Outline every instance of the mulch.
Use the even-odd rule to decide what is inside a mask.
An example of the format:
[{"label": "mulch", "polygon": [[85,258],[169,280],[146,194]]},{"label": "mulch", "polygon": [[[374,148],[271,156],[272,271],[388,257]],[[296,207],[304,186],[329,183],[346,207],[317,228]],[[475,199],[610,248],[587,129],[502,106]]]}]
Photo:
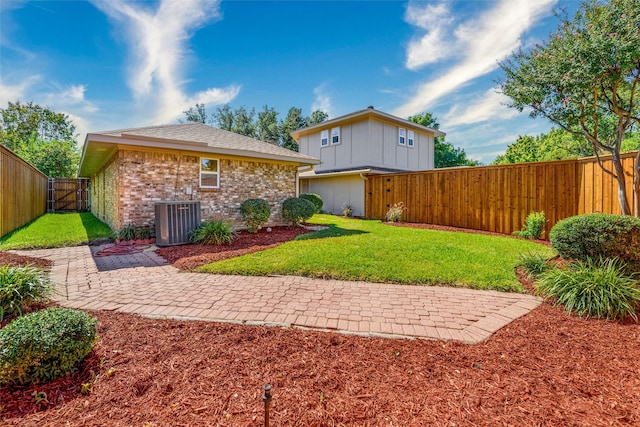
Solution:
[{"label": "mulch", "polygon": [[[640,426],[640,325],[628,319],[619,322],[577,318],[547,303],[503,328],[482,344],[470,345],[455,342],[370,338],[306,330],[154,319],[106,311],[92,312],[99,319],[99,341],[84,363],[71,376],[28,388],[4,387],[0,390],[0,424],[14,426],[263,426],[262,387],[268,382],[274,387],[270,421],[272,426],[441,426],[502,425],[525,426]],[[36,405],[34,392],[47,398]],[[527,289],[533,284],[518,272]]]},{"label": "mulch", "polygon": [[196,245],[192,244],[171,246],[157,249],[155,252],[177,268],[184,270],[190,270],[205,264],[229,258],[243,255],[275,247],[293,239],[298,236],[313,231],[300,227],[288,227],[282,226],[276,227],[263,228],[257,233],[250,233],[245,230],[241,230],[229,245]]},{"label": "mulch", "polygon": [[27,266],[37,267],[46,269],[51,267],[53,265],[52,261],[45,259],[19,255],[14,253],[4,251],[0,251],[0,267],[5,265],[22,267]]}]

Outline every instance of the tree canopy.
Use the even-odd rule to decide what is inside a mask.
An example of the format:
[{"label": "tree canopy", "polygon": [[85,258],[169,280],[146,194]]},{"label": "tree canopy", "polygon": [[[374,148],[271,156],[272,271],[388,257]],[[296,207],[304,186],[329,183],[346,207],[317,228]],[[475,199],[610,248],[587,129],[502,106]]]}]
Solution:
[{"label": "tree canopy", "polygon": [[66,114],[56,112],[31,102],[25,103],[17,102],[9,102],[7,108],[0,108],[0,143],[13,151],[25,160],[29,162],[49,177],[73,177],[77,174],[80,156],[75,137],[75,126]]},{"label": "tree canopy", "polygon": [[[458,147],[454,147],[451,143],[445,142],[444,137],[435,137],[434,142],[434,160],[435,168],[440,168],[460,166],[476,166],[480,163],[468,158],[464,149]],[[436,117],[429,111],[419,115],[409,117],[408,120],[421,125],[435,129],[439,129],[439,123]]]},{"label": "tree canopy", "polygon": [[[631,214],[620,156],[624,135],[640,123],[640,108],[638,104],[638,85],[640,81],[640,0],[611,0],[607,2],[590,0],[582,3],[573,20],[563,16],[556,33],[552,34],[547,42],[535,45],[532,49],[515,53],[500,65],[505,74],[500,84],[502,91],[512,99],[511,106],[521,111],[525,108],[530,108],[532,117],[546,117],[566,131],[584,138],[591,144],[596,155],[611,154],[613,167],[609,169],[599,162],[604,171],[617,179],[619,200],[623,214]],[[639,193],[640,181],[636,180],[635,191]],[[636,215],[640,207],[636,205]]]},{"label": "tree canopy", "polygon": [[300,128],[320,123],[328,119],[328,114],[319,110],[313,111],[309,117],[304,116],[301,109],[296,107],[290,108],[285,118],[280,121],[278,119],[278,113],[275,109],[265,105],[262,110],[256,114],[255,109],[248,110],[243,106],[233,108],[227,104],[218,108],[209,117],[204,104],[197,104],[184,112],[187,121],[212,124],[218,128],[279,145],[294,151],[298,151],[298,146],[289,133]]}]

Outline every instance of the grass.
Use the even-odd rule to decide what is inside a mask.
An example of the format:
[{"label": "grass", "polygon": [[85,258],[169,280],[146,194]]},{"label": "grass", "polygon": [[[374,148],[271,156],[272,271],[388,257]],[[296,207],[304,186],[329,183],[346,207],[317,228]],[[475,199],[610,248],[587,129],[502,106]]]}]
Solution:
[{"label": "grass", "polygon": [[112,237],[113,234],[109,226],[99,220],[92,213],[71,213],[59,214],[44,214],[28,224],[0,238],[0,250],[19,249],[50,248],[79,245],[96,239]]},{"label": "grass", "polygon": [[326,215],[315,215],[310,222],[331,226],[330,228],[307,235],[300,236],[295,240],[272,249],[205,265],[199,268],[200,272],[252,275],[271,275],[276,274],[338,279],[413,284],[437,284],[505,291],[525,292],[514,273],[514,267],[519,261],[519,254],[535,251],[552,255],[552,250],[537,243],[506,237],[395,227],[376,221],[359,220]]}]

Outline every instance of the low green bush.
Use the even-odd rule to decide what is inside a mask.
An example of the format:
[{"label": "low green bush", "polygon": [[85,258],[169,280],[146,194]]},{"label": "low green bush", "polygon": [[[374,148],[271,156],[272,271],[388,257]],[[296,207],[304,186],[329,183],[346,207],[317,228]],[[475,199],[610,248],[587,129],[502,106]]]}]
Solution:
[{"label": "low green bush", "polygon": [[117,233],[117,237],[123,240],[127,241],[136,239],[137,229],[137,227],[133,224],[129,224],[120,229]]},{"label": "low green bush", "polygon": [[15,315],[21,315],[23,310],[36,303],[43,302],[47,300],[52,294],[54,289],[47,274],[39,268],[26,267],[0,266],[0,321],[6,316]]},{"label": "low green bush", "polygon": [[241,203],[240,208],[240,213],[249,232],[252,233],[257,233],[260,228],[268,221],[271,213],[271,209],[269,204],[266,200],[257,198],[259,199],[248,199]]},{"label": "low green bush", "polygon": [[321,213],[323,205],[323,201],[320,195],[313,193],[308,193],[304,194],[300,194],[299,198],[307,200],[313,203],[315,207],[315,213]]},{"label": "low green bush", "polygon": [[79,362],[89,354],[96,340],[97,320],[81,311],[63,308],[49,308],[44,310],[27,314],[16,319],[0,330],[0,384],[27,385],[41,383],[69,374]]},{"label": "low green bush", "polygon": [[236,236],[236,232],[232,225],[223,220],[210,220],[202,223],[201,226],[195,229],[191,232],[190,239],[193,243],[202,244],[230,244]]},{"label": "low green bush", "polygon": [[609,214],[596,213],[580,215],[567,218],[558,222],[552,229],[549,236],[551,244],[563,258],[584,261],[588,258],[619,258],[623,261],[632,269],[640,270],[640,218]]},{"label": "low green bush", "polygon": [[283,201],[282,211],[283,219],[292,225],[295,225],[308,220],[316,213],[316,206],[308,200],[300,198],[290,198]]},{"label": "low green bush", "polygon": [[529,277],[536,277],[548,270],[552,268],[547,262],[547,258],[544,254],[537,252],[528,252],[530,253],[518,255],[520,260],[517,266],[521,268],[526,272]]},{"label": "low green bush", "polygon": [[588,259],[584,261],[577,261],[562,269],[549,270],[541,275],[536,285],[538,293],[545,298],[553,298],[555,305],[564,305],[568,313],[574,312],[580,316],[615,319],[630,316],[637,320],[635,312],[640,303],[640,287],[638,281],[624,272],[626,268],[623,262],[616,258],[604,259]]},{"label": "low green bush", "polygon": [[529,239],[540,239],[544,231],[545,217],[543,212],[531,212],[525,220],[525,223],[522,230],[516,231],[512,234],[522,238]]},{"label": "low green bush", "polygon": [[403,214],[407,209],[402,201],[394,204],[390,206],[385,216],[385,220],[389,222],[399,222],[401,219]]}]

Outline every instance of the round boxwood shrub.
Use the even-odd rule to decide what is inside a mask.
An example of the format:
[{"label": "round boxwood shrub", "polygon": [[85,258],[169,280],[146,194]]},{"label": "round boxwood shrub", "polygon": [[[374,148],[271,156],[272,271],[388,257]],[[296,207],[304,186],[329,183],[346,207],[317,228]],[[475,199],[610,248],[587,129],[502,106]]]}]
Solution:
[{"label": "round boxwood shrub", "polygon": [[618,258],[630,265],[640,265],[640,218],[609,214],[594,213],[575,216],[559,221],[552,229],[549,236],[551,244],[563,258],[585,261],[589,258]]},{"label": "round boxwood shrub", "polygon": [[81,311],[63,308],[50,308],[19,317],[0,330],[0,384],[27,385],[41,383],[69,374],[76,365],[91,351],[96,339],[97,320]]},{"label": "round boxwood shrub", "polygon": [[240,213],[249,232],[253,233],[257,233],[260,228],[268,221],[271,213],[271,209],[269,204],[266,200],[258,198],[259,199],[248,199],[241,203],[240,208]]},{"label": "round boxwood shrub", "polygon": [[300,198],[290,198],[283,201],[282,213],[284,220],[293,225],[298,224],[307,220],[314,215],[316,208],[314,204],[308,200]]},{"label": "round boxwood shrub", "polygon": [[323,201],[320,195],[313,193],[305,193],[307,194],[302,194],[298,197],[307,200],[313,203],[315,207],[315,213],[320,213],[322,209],[323,205]]}]

